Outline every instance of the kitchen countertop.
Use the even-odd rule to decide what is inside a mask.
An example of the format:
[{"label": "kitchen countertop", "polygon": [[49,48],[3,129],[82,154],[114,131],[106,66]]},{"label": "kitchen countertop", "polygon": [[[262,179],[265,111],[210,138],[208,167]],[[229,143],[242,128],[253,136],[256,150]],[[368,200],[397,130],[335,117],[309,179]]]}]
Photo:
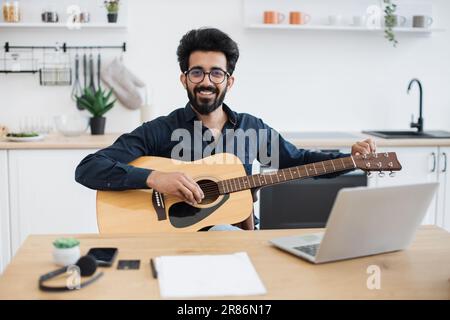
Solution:
[{"label": "kitchen countertop", "polygon": [[[349,147],[357,141],[361,141],[370,137],[375,141],[378,147],[415,147],[438,146],[450,146],[450,139],[384,139],[364,134],[360,132],[283,132],[281,133],[284,138],[301,148],[326,148]],[[17,149],[100,149],[111,145],[120,135],[120,133],[111,133],[109,134],[95,136],[88,134],[76,137],[66,137],[59,134],[50,134],[41,141],[31,142],[12,142],[8,141],[4,138],[0,139],[0,150]]]},{"label": "kitchen countertop", "polygon": [[410,147],[443,146],[450,146],[450,139],[425,139],[421,138],[415,139],[384,139],[359,132],[343,131],[333,132],[281,132],[281,136],[298,147],[304,148],[343,147],[351,147],[355,142],[364,140],[370,138],[376,142],[377,147]]},{"label": "kitchen countertop", "polygon": [[5,138],[0,138],[0,150],[3,149],[98,149],[106,147],[112,144],[120,135],[120,133],[110,133],[112,134],[98,135],[94,135],[86,134],[75,137],[67,137],[60,134],[50,134],[43,139],[43,140],[31,142],[13,142],[9,141]]}]

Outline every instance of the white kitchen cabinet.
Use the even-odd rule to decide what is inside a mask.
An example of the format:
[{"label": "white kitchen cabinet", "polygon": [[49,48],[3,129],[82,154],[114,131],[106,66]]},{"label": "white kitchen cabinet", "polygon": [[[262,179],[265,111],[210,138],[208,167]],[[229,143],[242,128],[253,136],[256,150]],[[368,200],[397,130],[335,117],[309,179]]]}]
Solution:
[{"label": "white kitchen cabinet", "polygon": [[440,187],[438,197],[437,219],[436,224],[450,232],[450,175],[449,171],[450,161],[449,157],[450,155],[450,147],[439,147],[438,168],[438,180],[440,183]]},{"label": "white kitchen cabinet", "polygon": [[10,224],[9,215],[9,192],[8,165],[7,150],[0,150],[0,275],[6,266],[10,259],[11,253],[10,232],[9,228]]},{"label": "white kitchen cabinet", "polygon": [[[389,148],[383,147],[381,152],[396,152],[398,159],[402,166],[402,171],[396,172],[395,177],[391,178],[387,172],[383,178],[376,176],[376,186],[385,186],[402,185],[429,182],[434,182],[438,181],[438,147],[401,147]],[[433,199],[422,224],[436,224],[437,202],[437,194]]]},{"label": "white kitchen cabinet", "polygon": [[90,153],[94,150],[9,150],[9,157],[11,235],[12,251],[13,255],[29,234],[60,234],[83,233],[98,233],[96,218],[96,192],[77,183],[74,179],[76,167],[83,157]]}]

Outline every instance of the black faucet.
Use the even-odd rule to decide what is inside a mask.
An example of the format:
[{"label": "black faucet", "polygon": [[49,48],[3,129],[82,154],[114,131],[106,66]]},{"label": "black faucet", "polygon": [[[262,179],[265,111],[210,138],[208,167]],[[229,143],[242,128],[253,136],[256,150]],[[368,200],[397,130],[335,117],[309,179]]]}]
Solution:
[{"label": "black faucet", "polygon": [[410,125],[411,128],[417,128],[419,132],[423,132],[423,124],[424,120],[422,116],[422,114],[423,92],[421,83],[418,79],[415,78],[410,81],[407,91],[408,95],[413,83],[415,82],[418,84],[419,88],[419,100],[420,98],[419,104],[420,102],[419,109],[419,117],[417,123],[413,122],[413,115]]}]

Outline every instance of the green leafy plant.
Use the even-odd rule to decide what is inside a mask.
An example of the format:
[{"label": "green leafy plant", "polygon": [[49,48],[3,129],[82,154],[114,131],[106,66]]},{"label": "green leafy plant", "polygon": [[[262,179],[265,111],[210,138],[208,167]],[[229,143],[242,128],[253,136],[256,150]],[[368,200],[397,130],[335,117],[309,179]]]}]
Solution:
[{"label": "green leafy plant", "polygon": [[104,1],[105,8],[107,9],[108,13],[118,13],[119,9],[119,6],[120,0],[106,0],[108,1]]},{"label": "green leafy plant", "polygon": [[77,103],[83,107],[92,114],[93,117],[101,117],[112,108],[117,100],[115,99],[110,102],[110,99],[112,95],[112,88],[108,93],[100,88],[96,90],[90,88],[86,88],[83,95],[77,98]]},{"label": "green leafy plant", "polygon": [[56,239],[53,243],[54,247],[59,249],[68,248],[72,248],[77,246],[81,243],[76,239],[72,238],[58,238],[60,239]]},{"label": "green leafy plant", "polygon": [[388,41],[392,42],[393,46],[396,47],[398,43],[395,36],[393,29],[395,25],[396,21],[395,13],[397,6],[396,4],[391,1],[393,0],[383,0],[385,5],[384,9],[385,17],[385,36],[388,40]]}]

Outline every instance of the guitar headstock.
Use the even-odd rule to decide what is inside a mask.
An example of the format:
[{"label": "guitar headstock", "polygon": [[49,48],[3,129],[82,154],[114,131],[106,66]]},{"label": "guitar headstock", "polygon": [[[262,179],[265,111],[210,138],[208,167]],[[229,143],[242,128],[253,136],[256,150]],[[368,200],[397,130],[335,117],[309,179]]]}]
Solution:
[{"label": "guitar headstock", "polygon": [[387,152],[385,153],[374,153],[352,156],[355,163],[356,167],[362,170],[367,172],[376,171],[380,172],[384,171],[388,171],[392,172],[397,171],[401,171],[402,167],[398,160],[395,152]]}]

